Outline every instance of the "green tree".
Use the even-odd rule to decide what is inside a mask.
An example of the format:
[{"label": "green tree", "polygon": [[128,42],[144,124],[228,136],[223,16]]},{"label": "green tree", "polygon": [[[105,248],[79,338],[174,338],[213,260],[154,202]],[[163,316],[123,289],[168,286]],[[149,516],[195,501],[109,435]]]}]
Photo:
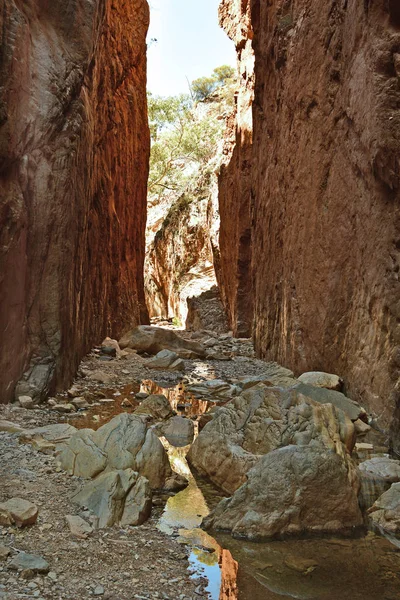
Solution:
[{"label": "green tree", "polygon": [[[150,197],[156,201],[165,190],[182,193],[187,182],[200,167],[207,164],[215,155],[218,142],[224,129],[224,120],[220,118],[224,108],[232,104],[234,91],[234,69],[225,65],[215,69],[211,77],[204,77],[193,81],[191,87],[192,97],[185,95],[161,97],[148,94],[148,110],[152,144],[150,162],[150,171],[148,188]],[[208,101],[204,111],[200,105],[202,101],[210,100],[212,95],[213,102]],[[218,89],[218,94],[214,94]]]},{"label": "green tree", "polygon": [[228,65],[223,65],[213,70],[213,75],[218,85],[224,85],[231,81],[235,80],[236,72],[234,68]]},{"label": "green tree", "polygon": [[195,112],[190,97],[183,95],[164,98],[150,95],[149,93],[148,98],[150,128],[152,141],[148,190],[150,195],[159,195],[165,190],[181,192],[186,182],[196,168],[202,164],[206,164],[211,159],[215,152],[216,145],[221,134],[223,124],[213,115],[199,117]]},{"label": "green tree", "polygon": [[191,87],[194,99],[197,101],[203,101],[210,97],[213,92],[215,91],[218,86],[217,80],[213,77],[202,77],[193,81]]}]

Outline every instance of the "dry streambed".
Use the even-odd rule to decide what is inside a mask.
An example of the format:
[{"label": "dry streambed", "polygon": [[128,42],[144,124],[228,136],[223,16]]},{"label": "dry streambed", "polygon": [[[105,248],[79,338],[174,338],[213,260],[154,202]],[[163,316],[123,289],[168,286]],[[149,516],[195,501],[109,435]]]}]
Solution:
[{"label": "dry streambed", "polygon": [[[312,373],[295,380],[291,372],[275,364],[255,360],[250,340],[236,340],[227,334],[216,336],[208,332],[177,335],[172,331],[141,326],[119,343],[108,339],[82,362],[77,380],[68,393],[49,399],[47,407],[35,407],[29,398],[20,398],[20,406],[2,407],[2,417],[10,422],[0,425],[1,479],[0,502],[15,498],[31,501],[38,510],[37,520],[24,505],[27,526],[0,505],[0,597],[70,598],[99,596],[111,598],[248,598],[268,589],[271,595],[292,595],[295,587],[307,589],[301,597],[314,599],[316,590],[309,578],[319,584],[318,598],[346,598],[334,576],[329,577],[316,558],[318,551],[303,541],[252,544],[252,540],[278,539],[283,535],[360,535],[364,543],[349,539],[367,567],[370,547],[379,558],[382,576],[362,586],[354,577],[366,600],[378,598],[383,586],[388,600],[400,591],[397,548],[381,538],[364,538],[368,522],[395,541],[400,522],[397,483],[400,479],[400,464],[388,457],[381,436],[369,427],[366,411],[339,392],[343,383],[338,376]],[[326,545],[324,562],[332,562],[332,547],[337,556],[336,563],[352,572],[341,546]],[[286,565],[282,579],[274,557],[283,552]],[[204,475],[213,486],[193,477],[186,458],[199,474]],[[306,547],[312,550],[310,559],[300,560]],[[199,529],[202,522],[214,537]],[[235,536],[250,540],[238,543]],[[232,537],[218,531],[231,531]]]}]

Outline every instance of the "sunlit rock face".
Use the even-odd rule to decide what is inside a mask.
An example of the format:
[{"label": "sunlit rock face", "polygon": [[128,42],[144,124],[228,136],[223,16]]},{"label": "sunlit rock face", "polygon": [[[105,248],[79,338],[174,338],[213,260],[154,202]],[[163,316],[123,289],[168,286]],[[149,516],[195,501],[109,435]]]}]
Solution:
[{"label": "sunlit rock face", "polygon": [[[275,360],[299,373],[310,370],[328,370],[344,377],[349,395],[379,415],[381,425],[387,428],[399,403],[398,379],[400,374],[399,283],[400,255],[398,206],[400,177],[399,159],[400,131],[399,101],[400,51],[400,17],[396,2],[350,0],[342,3],[301,0],[297,2],[251,0],[251,31],[245,28],[238,56],[251,36],[255,59],[255,98],[253,106],[253,139],[251,159],[251,226],[247,218],[233,216],[228,230],[234,238],[244,228],[242,239],[251,238],[255,342],[259,356]],[[236,261],[237,241],[225,242],[221,228],[221,264],[240,264],[231,272],[231,284],[220,283],[222,295],[231,299],[233,291],[242,289],[239,276],[248,264],[246,253]],[[223,2],[232,23],[239,22],[246,2]],[[235,151],[238,155],[248,147],[246,139],[237,134]],[[227,229],[225,216],[229,209],[228,199],[222,193],[221,219]],[[399,418],[392,427],[394,444],[399,450]],[[249,203],[246,189],[236,203],[238,210]],[[234,171],[239,178],[241,170],[238,164]]]},{"label": "sunlit rock face", "polygon": [[218,228],[219,220],[214,204],[213,186],[212,182],[204,186],[200,193],[189,190],[170,204],[166,203],[149,207],[148,240],[145,280],[146,296],[150,317],[177,318],[184,326],[188,312],[187,299],[191,297],[197,297],[214,286],[216,282],[213,260],[213,252],[214,228]]},{"label": "sunlit rock face", "polygon": [[145,40],[149,19],[148,6],[146,0],[93,0],[82,2],[27,0],[0,0],[1,63],[0,61],[0,327],[2,341],[0,356],[0,402],[9,401],[16,394],[27,393],[37,398],[69,382],[83,354],[107,333],[117,337],[130,327],[147,320],[143,288],[143,263],[149,142],[146,97],[146,51]]},{"label": "sunlit rock face", "polygon": [[250,0],[223,0],[219,9],[220,24],[235,44],[238,56],[239,86],[236,98],[236,110],[229,120],[228,124],[224,150],[225,158],[220,170],[218,182],[219,194],[219,207],[221,220],[219,241],[220,247],[220,260],[216,270],[223,303],[226,309],[230,326],[236,335],[246,337],[251,334],[253,311],[253,298],[251,269],[252,249],[251,198],[252,116],[252,106],[254,94],[254,55],[252,45],[253,36],[250,13]]}]

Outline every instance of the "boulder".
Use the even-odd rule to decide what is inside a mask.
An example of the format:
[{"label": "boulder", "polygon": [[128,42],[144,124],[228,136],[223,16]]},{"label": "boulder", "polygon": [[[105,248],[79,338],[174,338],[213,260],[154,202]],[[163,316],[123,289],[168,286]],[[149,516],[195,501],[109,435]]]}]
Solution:
[{"label": "boulder", "polygon": [[85,521],[85,520],[78,516],[74,515],[67,515],[66,520],[70,530],[71,534],[75,537],[82,539],[86,539],[89,534],[93,532],[92,526]]},{"label": "boulder", "polygon": [[302,383],[316,387],[324,388],[330,390],[337,391],[341,391],[343,386],[343,380],[336,375],[323,372],[314,371],[304,373],[297,378]]},{"label": "boulder", "polygon": [[5,525],[14,524],[20,527],[22,527],[35,524],[38,516],[38,509],[36,505],[26,500],[19,498],[13,498],[0,504],[0,525]]},{"label": "boulder", "polygon": [[400,482],[398,483],[393,483],[388,491],[384,492],[381,496],[368,511],[372,522],[375,525],[386,533],[391,534],[400,534]]},{"label": "boulder", "polygon": [[56,404],[52,406],[52,410],[63,414],[64,413],[70,413],[75,411],[75,407],[73,404],[69,403],[64,403],[66,404]]},{"label": "boulder", "polygon": [[294,376],[293,372],[274,362],[270,362],[265,364],[262,375],[252,376],[242,376],[238,378],[238,385],[244,390],[254,386],[260,383],[271,386],[288,388],[296,384],[298,381]]},{"label": "boulder", "polygon": [[192,420],[181,416],[173,416],[162,429],[163,434],[169,443],[176,447],[184,447],[192,443],[194,438],[194,424]]},{"label": "boulder", "polygon": [[32,397],[28,396],[19,396],[18,399],[18,401],[21,407],[28,409],[34,408],[35,403]]},{"label": "boulder", "polygon": [[88,429],[77,431],[66,444],[60,448],[59,460],[61,467],[72,475],[88,478],[95,477],[103,472],[130,469],[138,472],[149,480],[152,489],[163,489],[167,480],[173,476],[166,451],[155,433],[147,427],[145,420],[138,415],[130,414],[119,414],[96,431]]},{"label": "boulder", "polygon": [[273,451],[262,457],[248,474],[248,480],[229,498],[222,500],[204,522],[204,528],[228,531],[235,537],[243,537],[253,540],[270,539],[286,535],[347,534],[354,534],[354,529],[363,526],[363,519],[358,503],[357,497],[359,485],[356,470],[350,458],[341,455],[332,450],[308,446],[288,446]]},{"label": "boulder", "polygon": [[174,351],[182,359],[201,358],[205,357],[205,348],[199,343],[189,340],[183,338],[171,330],[150,326],[140,325],[122,337],[119,342],[121,349],[130,348],[134,349],[140,352],[145,352],[151,354],[156,354],[165,349]]},{"label": "boulder", "polygon": [[367,477],[384,481],[390,483],[400,482],[400,460],[395,460],[384,456],[382,457],[375,457],[362,462],[358,466],[359,470]]},{"label": "boulder", "polygon": [[192,466],[226,492],[231,494],[246,481],[246,474],[257,462],[261,456],[280,447],[292,444],[300,446],[312,446],[339,452],[343,454],[353,449],[355,439],[354,426],[344,412],[329,404],[320,404],[298,392],[297,388],[282,389],[259,385],[247,390],[224,407],[220,407],[214,417],[202,430],[193,444],[188,454],[188,460]]},{"label": "boulder", "polygon": [[135,409],[134,414],[143,415],[150,415],[154,419],[159,420],[163,420],[168,418],[172,416],[173,412],[169,401],[164,395],[160,394],[153,394],[148,396],[141,402],[140,406]]},{"label": "boulder", "polygon": [[85,485],[83,489],[73,497],[73,501],[79,505],[93,512],[98,518],[98,528],[110,527],[115,524],[123,526],[132,525],[140,525],[150,516],[152,503],[151,487],[147,479],[131,469],[125,469],[104,473],[91,482]]},{"label": "boulder", "polygon": [[88,378],[92,381],[98,382],[104,384],[110,384],[114,381],[115,377],[115,375],[106,373],[102,371],[98,370],[96,370],[88,374]]},{"label": "boulder", "polygon": [[48,562],[41,556],[29,554],[24,552],[21,552],[15,556],[9,564],[8,568],[12,570],[27,570],[31,571],[35,574],[40,573],[40,574],[48,572],[50,567]]},{"label": "boulder", "polygon": [[61,448],[61,452],[59,455],[59,460],[62,468],[72,475],[83,477],[89,479],[96,476],[106,468],[107,462],[107,454],[95,443],[94,438],[95,432],[90,429],[86,428],[77,431],[71,438],[67,444]]},{"label": "boulder", "polygon": [[84,409],[89,407],[90,406],[88,402],[85,397],[81,396],[79,397],[75,397],[72,401],[72,403],[76,409]]},{"label": "boulder", "polygon": [[367,415],[364,409],[356,402],[347,397],[342,393],[312,386],[300,382],[295,386],[298,392],[304,396],[311,399],[316,402],[323,404],[329,403],[344,411],[353,422],[359,419],[363,420],[367,420]]},{"label": "boulder", "polygon": [[358,466],[361,481],[360,504],[363,510],[368,510],[382,494],[389,489],[392,483],[400,482],[400,461],[391,459],[387,457],[375,457],[361,462]]},{"label": "boulder", "polygon": [[184,362],[176,353],[169,350],[162,350],[153,358],[147,361],[145,366],[152,369],[161,369],[175,371],[183,371],[185,368]]},{"label": "boulder", "polygon": [[101,345],[101,352],[105,354],[111,355],[120,358],[121,356],[121,349],[117,340],[112,339],[108,337],[103,340],[103,341]]}]

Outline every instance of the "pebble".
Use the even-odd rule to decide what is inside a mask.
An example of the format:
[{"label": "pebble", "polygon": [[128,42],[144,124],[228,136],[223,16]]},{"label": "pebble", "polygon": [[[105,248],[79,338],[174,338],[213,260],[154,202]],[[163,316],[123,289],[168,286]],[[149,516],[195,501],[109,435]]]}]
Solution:
[{"label": "pebble", "polygon": [[104,593],[104,587],[100,585],[97,585],[94,589],[93,593],[94,593],[95,596],[102,596]]}]

